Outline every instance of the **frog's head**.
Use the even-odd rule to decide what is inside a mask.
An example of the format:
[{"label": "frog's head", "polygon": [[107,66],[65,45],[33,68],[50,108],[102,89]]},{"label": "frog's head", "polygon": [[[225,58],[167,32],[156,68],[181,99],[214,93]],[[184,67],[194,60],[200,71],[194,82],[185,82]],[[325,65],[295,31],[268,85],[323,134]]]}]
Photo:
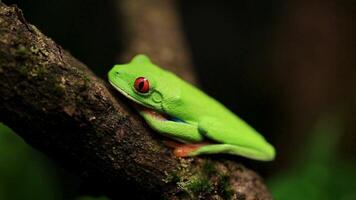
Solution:
[{"label": "frog's head", "polygon": [[167,77],[168,72],[164,70],[153,64],[147,56],[143,55],[138,55],[133,58],[131,62],[127,64],[116,65],[109,71],[108,76],[110,82],[117,90],[130,99],[139,104],[152,109],[164,112],[163,108],[164,98],[174,99],[176,95],[174,87]]}]

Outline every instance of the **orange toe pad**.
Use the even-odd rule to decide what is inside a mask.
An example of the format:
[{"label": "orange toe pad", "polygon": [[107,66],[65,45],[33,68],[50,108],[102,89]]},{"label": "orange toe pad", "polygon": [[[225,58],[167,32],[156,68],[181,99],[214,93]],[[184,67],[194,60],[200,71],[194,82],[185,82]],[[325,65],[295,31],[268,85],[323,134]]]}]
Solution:
[{"label": "orange toe pad", "polygon": [[210,144],[206,142],[196,143],[192,143],[188,144],[180,143],[172,141],[164,141],[164,144],[169,147],[174,148],[174,155],[178,157],[186,157],[192,152],[202,147],[203,146]]}]

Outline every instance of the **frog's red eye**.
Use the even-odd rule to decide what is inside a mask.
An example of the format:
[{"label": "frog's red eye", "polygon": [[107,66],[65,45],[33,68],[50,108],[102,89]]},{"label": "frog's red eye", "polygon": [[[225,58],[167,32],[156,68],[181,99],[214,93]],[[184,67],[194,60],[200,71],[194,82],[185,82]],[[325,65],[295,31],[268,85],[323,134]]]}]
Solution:
[{"label": "frog's red eye", "polygon": [[135,90],[141,93],[146,93],[148,92],[150,88],[149,87],[149,82],[146,78],[142,77],[140,77],[136,79],[134,83],[134,86]]}]

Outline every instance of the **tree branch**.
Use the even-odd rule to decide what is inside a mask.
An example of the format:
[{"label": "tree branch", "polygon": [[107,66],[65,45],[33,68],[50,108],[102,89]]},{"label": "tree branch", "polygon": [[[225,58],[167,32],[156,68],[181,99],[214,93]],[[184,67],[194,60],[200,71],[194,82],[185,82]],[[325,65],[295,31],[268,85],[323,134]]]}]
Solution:
[{"label": "tree branch", "polygon": [[128,107],[126,100],[108,87],[103,81],[99,79],[83,64],[77,60],[50,39],[42,34],[36,27],[27,23],[19,9],[13,6],[9,7],[1,3],[0,11],[0,119],[14,130],[31,145],[59,161],[66,164],[69,169],[74,169],[82,175],[87,176],[98,176],[107,183],[111,183],[113,189],[109,192],[111,196],[119,196],[121,192],[116,184],[131,184],[145,193],[147,198],[153,195],[159,195],[168,199],[194,199],[198,197],[208,199],[272,199],[259,177],[253,172],[234,162],[211,160],[207,158],[199,158],[179,159],[172,155],[170,150],[163,145],[159,136],[150,130],[137,114]]}]

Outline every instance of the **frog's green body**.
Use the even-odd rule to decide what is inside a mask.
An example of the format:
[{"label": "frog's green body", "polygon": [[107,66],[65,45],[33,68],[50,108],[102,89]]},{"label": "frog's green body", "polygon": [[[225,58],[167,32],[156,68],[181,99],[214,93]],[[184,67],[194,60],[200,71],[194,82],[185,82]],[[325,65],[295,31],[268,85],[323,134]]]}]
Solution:
[{"label": "frog's green body", "polygon": [[137,55],[130,63],[122,65],[115,65],[108,74],[110,83],[119,91],[127,97],[146,108],[144,109],[138,109],[140,113],[151,127],[162,134],[180,141],[188,143],[197,143],[208,139],[215,142],[200,146],[189,152],[186,156],[192,156],[202,154],[226,153],[239,155],[258,160],[273,160],[275,155],[275,150],[259,133],[220,103],[195,87],[184,81],[172,73],[164,70],[155,65],[144,55]]}]

